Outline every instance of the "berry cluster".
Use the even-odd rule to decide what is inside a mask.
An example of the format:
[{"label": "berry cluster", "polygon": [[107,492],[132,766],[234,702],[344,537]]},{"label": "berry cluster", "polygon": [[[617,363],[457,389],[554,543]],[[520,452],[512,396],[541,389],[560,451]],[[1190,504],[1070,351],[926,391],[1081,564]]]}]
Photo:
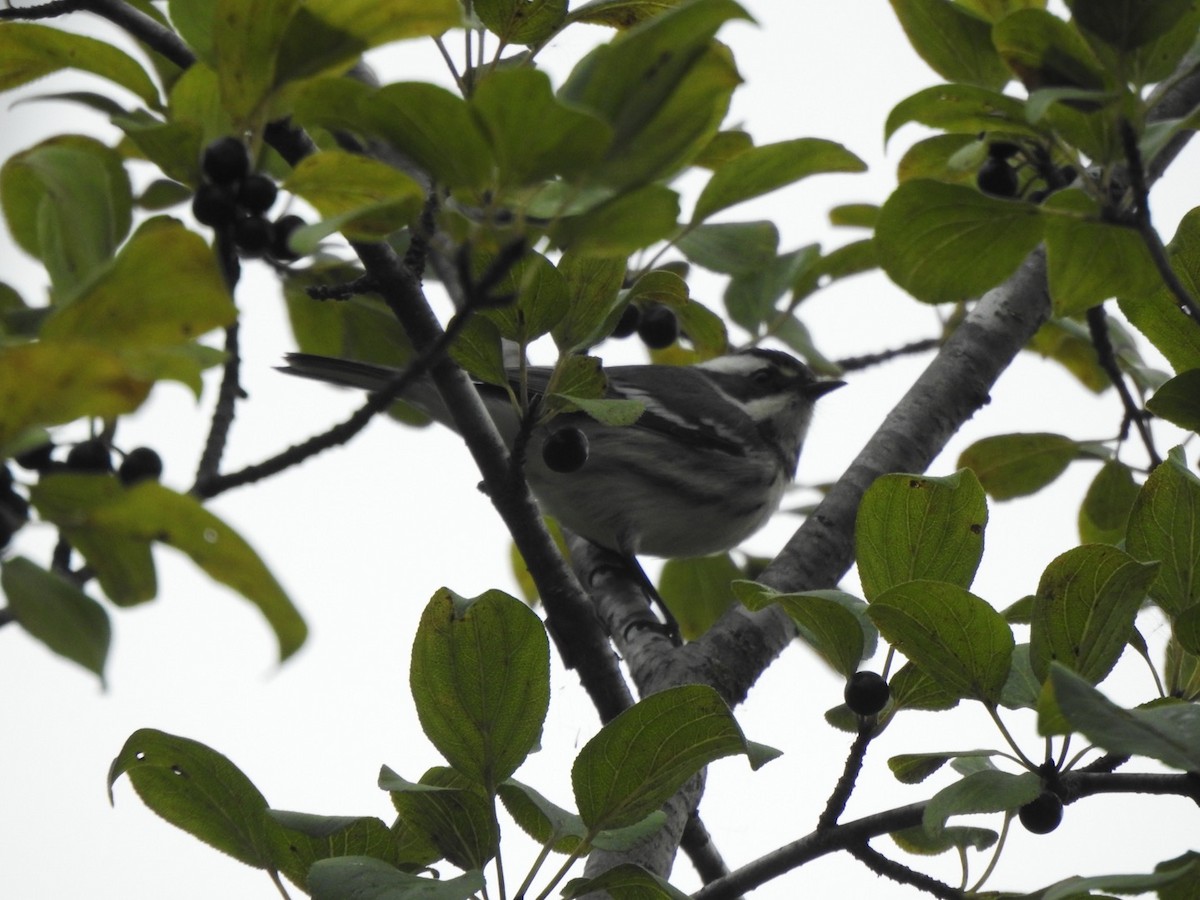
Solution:
[{"label": "berry cluster", "polygon": [[660,304],[650,304],[644,309],[631,302],[624,310],[620,319],[610,335],[616,338],[625,338],[636,332],[645,345],[652,349],[663,349],[676,342],[680,331],[678,321],[674,312],[669,308]]},{"label": "berry cluster", "polygon": [[[114,472],[110,447],[103,439],[92,438],[73,445],[62,462],[55,460],[56,445],[48,441],[17,455],[13,460],[22,468],[40,475],[52,472],[66,472],[107,474]],[[0,466],[0,548],[6,546],[13,535],[28,519],[29,504],[25,498],[16,491],[13,477],[7,466]],[[157,480],[163,472],[162,460],[157,452],[147,447],[139,447],[124,454],[115,475],[127,487],[146,480]]]},{"label": "berry cluster", "polygon": [[252,161],[244,143],[231,135],[215,140],[206,147],[201,157],[201,167],[205,179],[194,195],[192,210],[197,221],[220,231],[227,231],[240,254],[248,258],[256,258],[266,255],[279,262],[293,262],[299,256],[288,246],[290,234],[306,223],[299,216],[286,215],[273,222],[265,216],[277,198],[277,187],[270,177],[252,171]]},{"label": "berry cluster", "polygon": [[[1077,171],[1070,165],[1056,166],[1045,148],[1040,146],[1026,147],[1010,141],[998,140],[988,143],[987,157],[977,173],[976,184],[980,191],[989,195],[1004,198],[1015,198],[1021,196],[1037,181],[1042,182],[1043,187],[1030,191],[1026,199],[1038,204],[1051,193],[1069,185],[1076,179]],[[1027,168],[1033,172],[1022,189],[1020,171]]]}]

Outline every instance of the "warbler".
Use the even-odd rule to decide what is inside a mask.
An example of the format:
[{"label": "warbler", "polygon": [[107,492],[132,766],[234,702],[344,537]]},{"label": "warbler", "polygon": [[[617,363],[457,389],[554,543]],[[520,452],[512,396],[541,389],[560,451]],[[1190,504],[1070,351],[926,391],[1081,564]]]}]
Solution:
[{"label": "warbler", "polygon": [[[543,511],[586,540],[631,558],[641,555],[671,558],[709,555],[731,549],[758,530],[777,509],[794,475],[817,400],[845,382],[817,379],[806,365],[785,352],[752,347],[689,366],[631,365],[604,367],[608,398],[637,400],[645,409],[632,425],[607,425],[582,412],[561,413],[531,428],[525,444],[524,473]],[[382,389],[398,372],[381,366],[302,353],[290,353],[282,372],[371,391]],[[521,427],[521,417],[506,390],[481,382],[476,388],[504,440],[512,449]],[[451,429],[455,424],[430,379],[420,379],[401,397]],[[548,384],[552,369],[534,366],[525,368],[526,388],[532,403],[538,403]],[[554,446],[570,428],[566,462],[553,456]],[[514,388],[519,373],[511,371]]]}]

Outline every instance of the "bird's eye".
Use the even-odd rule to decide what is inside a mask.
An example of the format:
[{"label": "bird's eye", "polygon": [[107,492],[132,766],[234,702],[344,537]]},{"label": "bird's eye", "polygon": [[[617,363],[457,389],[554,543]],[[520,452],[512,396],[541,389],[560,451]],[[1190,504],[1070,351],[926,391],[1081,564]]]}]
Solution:
[{"label": "bird's eye", "polygon": [[769,387],[775,384],[776,380],[776,374],[774,370],[769,368],[762,368],[752,373],[750,377],[752,383],[759,387]]}]

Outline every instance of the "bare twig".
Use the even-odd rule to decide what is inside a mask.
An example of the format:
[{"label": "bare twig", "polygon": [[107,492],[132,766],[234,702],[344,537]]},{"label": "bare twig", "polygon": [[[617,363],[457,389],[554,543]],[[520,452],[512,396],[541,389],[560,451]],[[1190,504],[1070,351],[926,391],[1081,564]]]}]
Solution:
[{"label": "bare twig", "polygon": [[874,717],[860,720],[859,729],[844,765],[843,772],[835,786],[818,821],[818,830],[834,827],[845,810],[846,805],[853,791],[864,761],[865,755],[871,740],[876,734]]},{"label": "bare twig", "polygon": [[1136,428],[1144,445],[1152,467],[1157,467],[1162,461],[1155,447],[1145,412],[1132,395],[1118,364],[1109,336],[1107,326],[1107,316],[1102,303],[1089,309],[1086,316],[1092,343],[1097,353],[1099,362],[1117,391],[1122,403],[1125,421]]},{"label": "bare twig", "polygon": [[8,8],[0,10],[0,20],[33,20],[56,17],[78,11],[84,6],[84,0],[51,0],[51,2],[32,7]]},{"label": "bare twig", "polygon": [[944,900],[961,900],[965,895],[963,891],[932,877],[919,872],[885,856],[874,849],[868,843],[864,842],[860,845],[848,847],[847,852],[862,862],[874,873],[891,879],[899,883],[913,886],[926,893]]},{"label": "bare twig", "polygon": [[1200,325],[1200,307],[1174,270],[1161,239],[1152,223],[1145,170],[1138,145],[1136,133],[1128,121],[1121,120],[1120,131],[1130,183],[1134,195],[1133,222],[1163,280],[1178,304],[1188,315],[1196,325]]},{"label": "bare twig", "polygon": [[863,369],[886,362],[904,355],[912,355],[936,349],[944,343],[944,339],[938,338],[931,338],[917,341],[895,348],[876,353],[844,358],[834,361],[837,366],[844,371],[853,371]]}]

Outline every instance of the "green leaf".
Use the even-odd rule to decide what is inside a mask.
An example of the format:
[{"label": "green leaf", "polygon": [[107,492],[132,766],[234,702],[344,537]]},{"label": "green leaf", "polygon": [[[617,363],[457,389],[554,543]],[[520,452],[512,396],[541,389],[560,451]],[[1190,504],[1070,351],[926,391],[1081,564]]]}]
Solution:
[{"label": "green leaf", "polygon": [[1015,642],[1010,627],[999,613],[980,598],[953,584],[931,581],[913,581],[888,589],[869,605],[868,614],[886,640],[917,666],[931,675],[940,686],[956,696],[976,699],[989,703],[998,703],[1007,678]]},{"label": "green leaf", "polygon": [[565,280],[569,304],[567,314],[551,331],[560,353],[573,353],[591,346],[607,334],[623,306],[619,293],[626,271],[626,260],[614,257],[596,257],[567,250],[558,261],[557,269]]},{"label": "green leaf", "polygon": [[482,189],[490,183],[495,165],[487,139],[464,100],[444,88],[421,82],[388,84],[366,100],[364,112],[367,124],[444,187]]},{"label": "green leaf", "polygon": [[891,4],[913,48],[936,73],[948,82],[960,82],[996,89],[1001,88],[1011,77],[992,45],[990,24],[968,13],[961,5],[945,0],[891,0]]},{"label": "green leaf", "polygon": [[897,165],[897,181],[902,182],[919,179],[929,179],[941,182],[974,186],[979,168],[986,157],[987,142],[979,139],[980,132],[959,134],[939,134],[917,141],[904,154]]},{"label": "green leaf", "polygon": [[[1190,703],[1167,701],[1153,708],[1128,710],[1115,705],[1082,678],[1061,665],[1053,664],[1050,671],[1049,684],[1058,708],[1071,727],[1096,745],[1112,753],[1139,756],[1155,759],[1172,768],[1193,771],[1200,769],[1200,707]],[[1046,734],[1046,724],[1039,713],[1039,732]]]},{"label": "green leaf", "polygon": [[394,864],[396,860],[395,841],[390,829],[382,820],[374,817],[342,817],[322,816],[270,809],[267,815],[280,826],[288,846],[288,855],[275,860],[281,872],[299,886],[306,885],[309,869],[317,860],[350,856],[368,856]]},{"label": "green leaf", "polygon": [[[500,335],[523,346],[548,333],[570,313],[570,302],[567,283],[561,272],[542,254],[528,249],[500,277],[492,291],[493,296],[514,295],[515,301],[481,313],[499,327]],[[496,258],[490,254],[479,254],[475,261],[475,273],[478,278],[491,266],[496,264]]]},{"label": "green leaf", "polygon": [[1040,776],[1028,772],[1016,775],[996,770],[975,772],[941,790],[930,799],[925,808],[923,824],[926,831],[936,836],[942,832],[949,817],[955,815],[1008,811],[1016,809],[1039,796],[1042,790]]},{"label": "green leaf", "polygon": [[757,270],[773,261],[778,251],[779,233],[774,223],[767,221],[705,224],[689,229],[675,242],[678,249],[692,262],[712,271],[724,274],[735,274]]},{"label": "green leaf", "polygon": [[621,29],[629,28],[679,5],[680,0],[589,0],[571,11],[567,18],[567,22],[583,22]]},{"label": "green leaf", "polygon": [[[28,428],[66,423],[85,416],[109,418],[136,410],[149,393],[150,381],[131,372],[126,362],[117,354],[88,343],[63,341],[23,344],[0,348],[0,448]],[[30,390],[28,385],[39,385],[38,390]]]},{"label": "green leaf", "polygon": [[339,150],[327,150],[304,157],[283,183],[282,188],[306,199],[326,218],[341,217],[342,231],[349,240],[379,240],[404,226],[419,212],[424,200],[424,191],[414,180],[391,166],[364,156]]},{"label": "green leaf", "polygon": [[151,584],[145,585],[145,574],[134,577],[132,584],[151,593],[129,596],[118,587],[115,597],[109,586],[126,584],[123,561],[149,560],[149,545],[153,540],[177,548],[215,580],[239,592],[262,612],[279,643],[281,661],[287,658],[303,644],[308,629],[284,591],[254,551],[235,531],[202,507],[194,497],[175,492],[156,482],[143,482],[125,490],[112,476],[58,474],[43,478],[31,491],[31,499],[43,518],[59,526],[67,540],[80,551],[95,569],[105,592],[117,602],[133,602],[153,596],[153,568],[149,573]]},{"label": "green leaf", "polygon": [[1167,420],[1187,430],[1200,432],[1200,369],[1192,369],[1181,373],[1164,384],[1146,403],[1146,408],[1157,416]]},{"label": "green leaf", "polygon": [[111,626],[105,609],[73,583],[58,575],[41,568],[26,558],[17,556],[7,559],[0,570],[0,582],[10,611],[24,630],[59,655],[95,673],[104,684],[104,669],[111,641]]},{"label": "green leaf", "polygon": [[703,189],[697,201],[692,222],[698,223],[722,210],[815,174],[837,172],[862,172],[867,168],[864,162],[840,144],[816,138],[802,138],[748,149],[717,169]]},{"label": "green leaf", "polygon": [[1185,609],[1177,616],[1172,624],[1172,635],[1182,649],[1194,656],[1200,654],[1200,604],[1196,604]]},{"label": "green leaf", "polygon": [[15,241],[27,252],[44,262],[58,300],[69,299],[73,292],[110,259],[130,229],[132,210],[132,191],[120,155],[94,139],[78,135],[60,135],[10,157],[0,169],[0,200]]},{"label": "green leaf", "polygon": [[1026,9],[1017,11],[997,22],[992,29],[992,40],[1002,59],[1022,79],[1027,89],[1067,87],[1097,90],[1105,88],[1108,80],[1101,64],[1079,32],[1061,19],[1042,9]]},{"label": "green leaf", "polygon": [[952,760],[967,758],[979,758],[987,760],[999,754],[997,750],[982,749],[982,750],[935,753],[902,754],[889,758],[888,766],[895,778],[903,784],[917,784],[922,782]]},{"label": "green leaf", "polygon": [[1115,460],[1105,462],[1089,486],[1078,516],[1080,538],[1083,543],[1120,544],[1125,538],[1130,511],[1139,493],[1139,489],[1128,466]]},{"label": "green leaf", "polygon": [[498,784],[512,774],[538,742],[549,701],[549,649],[544,627],[536,615],[524,604],[501,591],[489,591],[474,599],[463,598],[444,588],[435,593],[422,616],[412,654],[410,683],[420,722],[427,736],[454,768],[493,794]]},{"label": "green leaf", "polygon": [[756,270],[746,270],[735,275],[728,283],[724,296],[725,306],[734,322],[752,333],[758,333],[762,325],[776,318],[775,304],[806,275],[814,271],[820,259],[820,247],[812,244],[778,256]]},{"label": "green leaf", "polygon": [[449,349],[449,355],[475,378],[502,387],[509,385],[508,374],[504,364],[501,333],[493,322],[481,316],[470,316],[460,329]]},{"label": "green leaf", "polygon": [[983,488],[970,469],[963,469],[943,479],[917,475],[891,474],[878,477],[867,490],[860,505],[856,523],[857,563],[866,599],[871,600],[893,586],[917,579],[943,581],[969,588],[981,559],[988,512]]},{"label": "green leaf", "polygon": [[966,849],[985,850],[993,845],[998,839],[997,832],[984,828],[957,826],[945,827],[937,837],[929,835],[921,826],[891,833],[896,844],[907,852],[918,855],[937,855],[952,850],[962,851]]},{"label": "green leaf", "polygon": [[463,869],[480,869],[496,855],[499,841],[493,799],[483,795],[480,784],[449,768],[439,766],[429,770],[418,784],[409,783],[384,766],[379,781],[380,787],[389,791],[402,820],[430,842],[447,861]]},{"label": "green leaf", "polygon": [[573,104],[595,110],[617,126],[616,141],[623,141],[640,131],[670,97],[722,25],[734,18],[751,20],[745,10],[732,0],[693,0],[687,3],[677,4],[637,28],[620,33],[609,43],[596,48],[577,65],[561,91],[563,99]]},{"label": "green leaf", "polygon": [[566,884],[562,895],[567,900],[601,892],[615,900],[687,900],[689,895],[673,887],[664,879],[635,863],[621,863],[595,877],[574,879]]},{"label": "green leaf", "polygon": [[365,856],[348,856],[317,861],[309,872],[307,886],[315,900],[393,900],[398,897],[418,897],[422,900],[468,900],[484,889],[485,883],[482,873],[474,870],[453,878],[420,877],[402,871],[380,860]]},{"label": "green leaf", "polygon": [[867,203],[850,203],[838,205],[829,211],[829,220],[832,225],[842,227],[852,227],[873,229],[877,221],[879,212],[879,205]]},{"label": "green leaf", "polygon": [[1166,34],[1194,7],[1190,0],[1106,0],[1068,0],[1067,4],[1076,24],[1121,51],[1130,51]]},{"label": "green leaf", "polygon": [[216,58],[222,105],[238,127],[252,126],[261,115],[275,83],[276,58],[289,22],[302,0],[265,0],[252,4],[237,0],[218,0],[214,18],[213,47]]},{"label": "green leaf", "polygon": [[555,243],[562,248],[594,256],[618,256],[624,258],[637,251],[668,238],[676,231],[680,209],[678,193],[659,184],[648,184],[617,196],[585,212],[558,220],[551,228],[550,233]]},{"label": "green leaf", "polygon": [[1111,379],[1099,364],[1098,358],[1087,329],[1075,320],[1063,318],[1053,318],[1044,323],[1024,348],[1060,364],[1087,388],[1095,393],[1099,393],[1111,386]]},{"label": "green leaf", "polygon": [[902,666],[891,679],[889,683],[892,699],[896,710],[903,709],[934,711],[950,709],[958,705],[960,697],[948,690],[930,675],[910,662]]},{"label": "green leaf", "polygon": [[364,51],[392,42],[411,38],[438,35],[461,24],[462,10],[457,0],[307,0],[289,20],[280,42],[274,80],[276,85],[322,73],[340,73],[354,63]]},{"label": "green leaf", "polygon": [[59,29],[31,23],[7,21],[0,25],[0,91],[6,91],[66,68],[76,69],[101,76],[131,91],[151,107],[158,107],[159,95],[153,81],[137,61],[110,43]]},{"label": "green leaf", "polygon": [[885,126],[885,141],[890,139],[900,127],[907,123],[916,122],[939,130],[975,136],[982,132],[1000,131],[1017,136],[1041,137],[1041,132],[1026,120],[1024,102],[996,91],[964,84],[946,84],[925,89],[906,98],[896,105],[889,114]]},{"label": "green leaf", "polygon": [[903,182],[882,206],[875,234],[882,268],[899,285],[922,302],[955,302],[975,298],[1004,281],[1042,240],[1042,219],[1036,205],[988,197],[969,187],[921,179]]},{"label": "green leaf", "polygon": [[866,616],[866,604],[860,599],[841,591],[826,590],[781,594],[763,585],[748,581],[734,581],[733,591],[738,600],[750,610],[759,610],[773,604],[779,605],[796,624],[800,637],[810,644],[834,670],[845,677],[854,674],[863,660],[873,654],[877,637],[875,629]]},{"label": "green leaf", "polygon": [[1049,287],[1055,314],[1059,316],[1076,315],[1114,296],[1139,298],[1152,293],[1160,284],[1160,278],[1143,239],[1134,229],[1104,221],[1099,205],[1082,190],[1071,189],[1057,192],[1045,201],[1045,233]]},{"label": "green leaf", "polygon": [[496,34],[503,43],[526,45],[541,44],[557,32],[564,23],[567,12],[567,0],[475,0],[471,9],[491,32]]},{"label": "green leaf", "polygon": [[750,18],[733,0],[690,0],[616,36],[611,42],[596,48],[577,65],[560,91],[561,100],[595,113],[614,128],[611,149],[593,175],[597,181],[619,187],[637,185],[666,176],[697,155],[715,135],[728,107],[729,98],[740,80],[729,53],[712,46],[712,38],[723,23],[733,18]]},{"label": "green leaf", "polygon": [[203,63],[211,67],[215,65],[215,56],[213,48],[213,34],[215,13],[217,0],[168,0],[167,7],[171,23],[180,36]]},{"label": "green leaf", "polygon": [[203,239],[174,219],[156,218],[144,223],[110,263],[99,270],[73,303],[54,312],[46,321],[41,335],[48,341],[93,341],[111,350],[119,350],[179,345],[188,342],[213,329],[231,324],[238,316],[212,252]]},{"label": "green leaf", "polygon": [[1091,683],[1098,683],[1108,675],[1131,637],[1135,617],[1157,572],[1157,565],[1141,563],[1117,548],[1106,544],[1091,544],[1075,548],[1059,556],[1048,565],[1040,580],[1033,606],[1030,652],[1032,671],[1039,681],[1046,679],[1051,661],[1056,661],[1076,672]]},{"label": "green leaf", "polygon": [[664,565],[658,586],[659,594],[679,625],[681,635],[690,642],[703,634],[736,602],[729,584],[744,575],[728,553],[711,556],[686,559],[669,559]]},{"label": "green leaf", "polygon": [[[549,76],[539,70],[522,68],[496,71],[480,82],[470,101],[470,107],[488,135],[496,161],[498,184],[503,188],[536,184],[557,174],[572,180],[586,174],[601,160],[612,134],[609,126],[597,117],[559,102],[552,92]],[[483,14],[477,3],[475,13]]]},{"label": "green leaf", "polygon": [[1200,601],[1200,481],[1189,469],[1181,448],[1171,450],[1167,460],[1154,469],[1141,489],[1130,513],[1127,535],[1126,548],[1131,555],[1140,560],[1162,562],[1157,576],[1150,589],[1151,598],[1171,617]]},{"label": "green leaf", "polygon": [[130,736],[110,766],[107,783],[111,802],[113,785],[122,774],[127,775],[139,797],[157,815],[218,850],[254,868],[276,870],[275,860],[288,851],[282,828],[267,815],[267,804],[263,796],[239,768],[223,755],[199,742],[152,729],[140,729]]},{"label": "green leaf", "polygon": [[[1182,312],[1166,285],[1152,295],[1132,297],[1118,296],[1121,311],[1136,328],[1143,333],[1168,360],[1177,372],[1200,367],[1200,331],[1186,314]],[[1172,268],[1192,297],[1200,296],[1200,206],[1186,213],[1167,249]]]},{"label": "green leaf", "polygon": [[554,804],[535,789],[513,779],[508,779],[499,786],[498,792],[505,809],[522,830],[541,845],[550,847],[555,852],[572,853],[584,846],[587,830],[579,816]]},{"label": "green leaf", "polygon": [[1064,436],[1048,433],[998,435],[976,441],[959,456],[958,465],[973,470],[989,495],[998,500],[1005,500],[1034,493],[1054,481],[1081,452],[1077,443]]},{"label": "green leaf", "polygon": [[747,742],[724,701],[713,689],[702,685],[688,685],[668,689],[645,698],[605,725],[581,750],[572,767],[572,783],[580,814],[590,830],[617,828],[633,824],[661,806],[697,771],[714,760],[739,753],[747,753],[754,769],[771,758],[771,751]]},{"label": "green leaf", "polygon": [[[1036,709],[1043,682],[1034,675],[1030,655],[1030,647],[1028,643],[1017,644],[1014,650],[1009,675],[1001,695],[1001,705],[1008,709]],[[1006,621],[1014,621],[1006,615]]]}]

